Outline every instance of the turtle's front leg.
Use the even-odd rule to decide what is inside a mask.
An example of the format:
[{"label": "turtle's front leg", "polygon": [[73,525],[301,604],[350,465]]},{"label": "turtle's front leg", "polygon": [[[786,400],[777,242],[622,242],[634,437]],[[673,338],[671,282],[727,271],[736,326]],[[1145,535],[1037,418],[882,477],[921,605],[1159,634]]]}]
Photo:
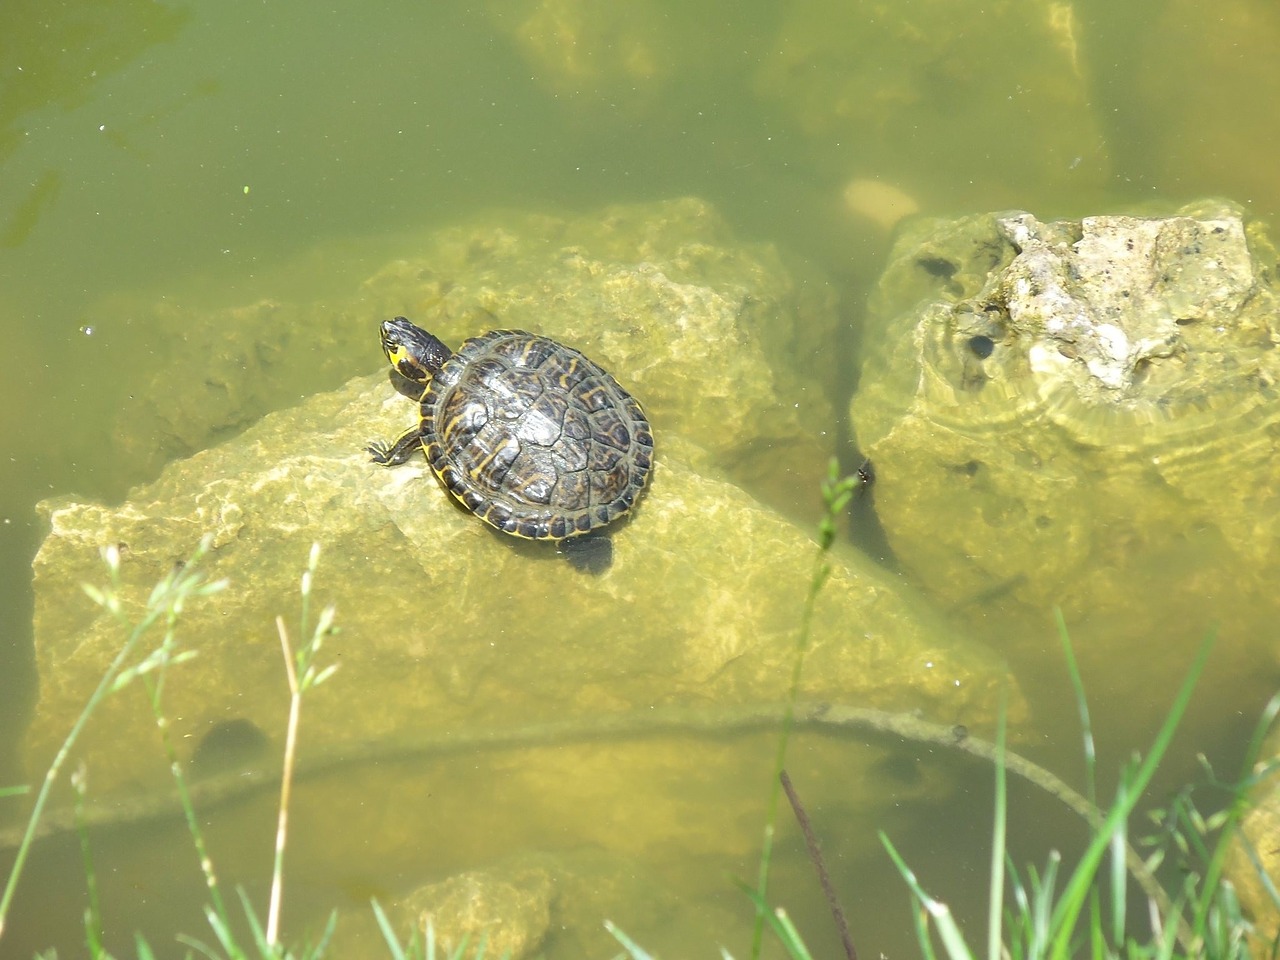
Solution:
[{"label": "turtle's front leg", "polygon": [[370,455],[372,462],[386,466],[395,466],[404,463],[417,451],[421,448],[421,432],[420,427],[415,426],[400,436],[394,443],[389,446],[383,441],[372,441],[367,445],[366,450]]}]

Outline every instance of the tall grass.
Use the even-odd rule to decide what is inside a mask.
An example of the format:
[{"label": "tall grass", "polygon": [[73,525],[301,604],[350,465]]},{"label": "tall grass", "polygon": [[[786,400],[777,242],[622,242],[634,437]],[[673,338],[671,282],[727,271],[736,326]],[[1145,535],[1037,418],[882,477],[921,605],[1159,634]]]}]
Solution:
[{"label": "tall grass", "polygon": [[[319,941],[295,951],[280,945],[279,926],[288,802],[297,746],[297,734],[302,696],[329,678],[337,667],[319,668],[316,658],[326,637],[333,632],[334,609],[327,606],[312,627],[308,625],[310,596],[319,555],[318,546],[313,546],[302,580],[301,633],[307,638],[296,650],[291,647],[282,619],[276,623],[290,689],[290,709],[270,902],[265,928],[243,890],[237,891],[251,940],[241,942],[208,851],[164,708],[164,692],[169,668],[193,658],[197,652],[179,647],[177,625],[188,602],[224,590],[226,581],[207,581],[199,566],[212,541],[206,536],[188,561],[177,565],[152,590],[137,621],[130,620],[121,594],[119,550],[112,545],[102,551],[109,578],[107,587],[84,586],[86,593],[122,625],[127,637],[77,717],[46,772],[0,899],[0,937],[51,791],[85,727],[105,699],[139,683],[143,687],[159,731],[210,900],[205,912],[216,941],[216,948],[194,937],[179,937],[180,941],[204,957],[217,958],[278,960],[322,957],[334,928],[334,914]],[[86,942],[91,957],[100,960],[111,957],[104,946],[95,875],[88,834],[80,815],[86,794],[82,770],[71,776],[76,798],[76,819],[88,888],[88,905],[85,912]],[[139,658],[144,639],[159,623],[164,625],[159,643]],[[151,947],[139,936],[136,942],[139,957],[153,957]]]},{"label": "tall grass", "polygon": [[[103,700],[146,673],[166,665],[174,658],[173,647],[175,629],[183,608],[191,599],[208,596],[225,588],[225,581],[207,582],[197,566],[211,545],[211,538],[206,536],[188,562],[174,567],[152,590],[140,619],[135,624],[128,619],[120,595],[120,552],[115,544],[101,550],[111,583],[105,588],[84,585],[85,592],[126,630],[126,639],[78,715],[45,774],[16,855],[15,861],[0,897],[0,939],[4,933],[10,907],[51,792],[83,731]],[[139,661],[134,658],[143,640],[157,623],[164,623],[164,637],[160,645]]]}]

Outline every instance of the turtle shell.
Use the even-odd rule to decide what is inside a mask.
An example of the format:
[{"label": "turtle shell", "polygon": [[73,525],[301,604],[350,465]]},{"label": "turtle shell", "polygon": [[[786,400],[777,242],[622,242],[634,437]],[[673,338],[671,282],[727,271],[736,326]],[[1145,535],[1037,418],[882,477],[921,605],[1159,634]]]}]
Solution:
[{"label": "turtle shell", "polygon": [[565,539],[596,530],[628,512],[644,487],[651,469],[653,444],[650,426],[638,402],[609,374],[583,354],[552,339],[517,330],[497,330],[466,340],[431,379],[421,399],[421,438],[428,463],[445,487],[469,510],[503,533],[530,539]]}]

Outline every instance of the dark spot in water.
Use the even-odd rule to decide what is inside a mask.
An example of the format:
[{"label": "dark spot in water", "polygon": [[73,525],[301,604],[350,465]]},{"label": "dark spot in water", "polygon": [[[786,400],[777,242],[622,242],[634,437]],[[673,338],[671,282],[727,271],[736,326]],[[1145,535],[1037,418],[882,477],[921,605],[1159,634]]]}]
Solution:
[{"label": "dark spot in water", "polygon": [[917,261],[918,265],[930,275],[939,279],[948,280],[957,272],[957,265],[943,258],[937,257],[922,257]]},{"label": "dark spot in water", "polygon": [[244,717],[216,723],[202,738],[191,759],[192,773],[198,777],[208,776],[248,767],[263,756],[269,744],[269,739],[260,728]]},{"label": "dark spot in water", "polygon": [[903,751],[895,751],[873,763],[870,768],[870,775],[878,782],[885,783],[894,782],[904,785],[917,785],[921,779],[920,765],[917,758]]},{"label": "dark spot in water", "polygon": [[984,335],[974,335],[968,339],[967,344],[972,353],[980,359],[986,359],[994,352],[995,342],[992,338]]}]

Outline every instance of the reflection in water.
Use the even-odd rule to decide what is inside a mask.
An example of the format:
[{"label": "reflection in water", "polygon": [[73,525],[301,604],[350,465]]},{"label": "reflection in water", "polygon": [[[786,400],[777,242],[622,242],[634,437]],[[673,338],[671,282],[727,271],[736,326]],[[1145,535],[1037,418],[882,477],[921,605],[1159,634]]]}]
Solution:
[{"label": "reflection in water", "polygon": [[82,104],[89,96],[92,86],[128,67],[148,48],[173,40],[191,17],[190,12],[146,0],[123,0],[107,5],[73,2],[52,4],[15,0],[0,7],[0,35],[6,39],[2,55],[6,81],[0,88],[0,164],[23,142],[22,117],[52,106],[69,108]]},{"label": "reflection in water", "polygon": [[236,770],[245,769],[263,762],[270,742],[266,734],[252,721],[242,718],[217,723],[203,736],[192,755],[190,763],[192,776],[199,780]]}]

